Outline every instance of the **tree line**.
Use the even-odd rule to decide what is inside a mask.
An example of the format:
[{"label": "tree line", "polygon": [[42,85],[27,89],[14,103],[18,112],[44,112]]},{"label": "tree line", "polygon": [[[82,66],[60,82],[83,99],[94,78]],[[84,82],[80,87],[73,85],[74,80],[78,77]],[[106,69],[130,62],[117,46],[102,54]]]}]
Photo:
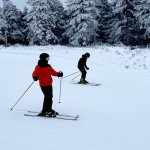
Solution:
[{"label": "tree line", "polygon": [[18,43],[28,45],[43,45],[56,44],[72,46],[92,46],[92,45],[105,43],[112,44],[122,43],[126,45],[146,45],[150,43],[150,0],[115,0],[111,3],[106,0],[67,0],[67,4],[65,8],[59,0],[28,0],[29,7],[24,9],[23,11],[17,9],[15,5],[9,0],[3,0],[3,5],[0,9],[0,44],[5,44],[5,45]]}]

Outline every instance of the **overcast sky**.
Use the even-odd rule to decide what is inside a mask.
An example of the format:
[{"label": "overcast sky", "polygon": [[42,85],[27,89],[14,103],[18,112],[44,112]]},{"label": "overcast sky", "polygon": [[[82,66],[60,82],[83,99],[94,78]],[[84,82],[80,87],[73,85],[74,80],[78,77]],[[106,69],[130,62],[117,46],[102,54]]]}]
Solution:
[{"label": "overcast sky", "polygon": [[[16,7],[21,9],[22,11],[25,6],[27,6],[26,1],[27,0],[11,0],[13,3],[14,5],[15,3]],[[0,0],[0,7],[2,7],[3,3],[2,4],[2,0]]]},{"label": "overcast sky", "polygon": [[[22,10],[23,10],[26,5],[27,7],[26,1],[28,0],[11,0],[16,6],[18,8]],[[65,6],[65,2],[68,0],[60,0]],[[2,3],[3,5],[2,1],[3,0],[0,0],[0,7],[2,7]]]},{"label": "overcast sky", "polygon": [[[24,7],[27,6],[26,1],[28,0],[9,0],[12,1],[16,6],[16,7],[21,9],[22,11]],[[3,3],[2,4],[2,0],[0,0],[0,7],[2,7]],[[65,3],[66,0],[59,0],[63,3]]]}]

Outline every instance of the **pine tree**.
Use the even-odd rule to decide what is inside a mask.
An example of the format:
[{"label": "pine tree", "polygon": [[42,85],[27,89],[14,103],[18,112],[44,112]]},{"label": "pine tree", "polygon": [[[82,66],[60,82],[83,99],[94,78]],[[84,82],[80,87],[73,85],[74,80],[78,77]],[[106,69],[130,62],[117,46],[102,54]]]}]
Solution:
[{"label": "pine tree", "polygon": [[51,0],[51,2],[53,5],[53,11],[55,15],[56,21],[56,25],[52,30],[53,32],[57,37],[59,41],[59,44],[63,43],[62,42],[62,35],[64,31],[64,24],[65,24],[64,20],[65,22],[64,18],[65,20],[64,8],[62,4],[59,0]]},{"label": "pine tree", "polygon": [[6,20],[8,26],[7,29],[7,34],[8,42],[11,43],[16,43],[20,42],[24,40],[24,37],[22,33],[22,27],[20,27],[20,21],[21,11],[18,10],[15,5],[14,6],[12,2],[9,1],[11,0],[3,0],[3,14]]},{"label": "pine tree", "polygon": [[2,10],[0,7],[0,44],[4,44],[5,42],[5,36],[7,29],[7,23],[4,16],[2,12]]},{"label": "pine tree", "polygon": [[27,26],[27,22],[25,18],[25,16],[26,16],[28,12],[28,8],[26,7],[24,7],[24,9],[21,15],[21,20],[20,18],[21,22],[20,20],[20,26],[21,26],[23,31],[22,32],[24,36],[24,39],[23,44],[29,45],[27,44],[29,44],[27,38],[27,34],[26,30]]},{"label": "pine tree", "polygon": [[109,39],[108,37],[108,42],[113,44],[116,43],[121,42],[127,45],[131,45],[135,43],[136,41],[137,36],[136,33],[137,32],[136,21],[134,11],[134,6],[131,2],[130,0],[117,0],[115,3],[114,7],[112,12],[111,19],[109,22],[109,27],[108,34],[107,32]]},{"label": "pine tree", "polygon": [[97,35],[96,31],[98,26],[98,23],[96,19],[98,12],[98,10],[96,9],[94,1],[90,0],[68,0],[68,4],[67,6],[68,10],[69,22],[66,29],[65,34],[64,32],[63,36],[68,38],[69,45],[74,46],[85,46],[95,44],[96,39]]},{"label": "pine tree", "polygon": [[59,40],[56,34],[56,30],[57,28],[59,11],[61,12],[60,8],[61,6],[57,4],[60,4],[58,0],[54,2],[53,0],[29,0],[28,2],[31,6],[32,8],[30,12],[25,16],[25,18],[27,21],[28,26],[26,30],[28,33],[27,37],[29,41],[30,44],[45,45],[52,44],[56,44],[60,41]]},{"label": "pine tree", "polygon": [[135,4],[137,4],[136,7],[136,14],[139,25],[140,30],[140,34],[141,33],[143,34],[141,35],[143,38],[143,44],[150,44],[150,0],[140,0]]},{"label": "pine tree", "polygon": [[98,14],[97,18],[98,22],[98,28],[97,32],[99,40],[99,41],[104,42],[106,41],[105,32],[106,34],[107,27],[107,23],[109,19],[109,15],[111,10],[110,5],[108,2],[108,0],[94,0],[95,4],[96,4],[96,8],[97,8],[99,13]]}]

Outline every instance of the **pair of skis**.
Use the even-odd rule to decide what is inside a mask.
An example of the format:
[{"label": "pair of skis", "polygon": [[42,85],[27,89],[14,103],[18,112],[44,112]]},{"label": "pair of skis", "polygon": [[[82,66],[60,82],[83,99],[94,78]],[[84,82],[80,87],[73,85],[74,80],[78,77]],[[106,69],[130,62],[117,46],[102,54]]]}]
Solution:
[{"label": "pair of skis", "polygon": [[[60,119],[67,120],[77,120],[79,117],[79,115],[74,116],[72,115],[61,114],[54,116],[56,117],[46,116],[41,116],[37,115],[40,113],[38,112],[33,111],[29,111],[25,114],[24,115],[24,116],[37,117],[41,117],[45,118],[43,117],[48,118]],[[98,86],[102,84],[98,83],[82,83],[78,82],[77,84],[88,85],[94,86]]]},{"label": "pair of skis", "polygon": [[79,115],[73,116],[74,115],[61,114],[54,116],[56,117],[46,116],[38,116],[39,112],[32,111],[28,111],[25,115],[24,113],[24,116],[36,117],[49,118],[57,119],[68,120],[77,120],[79,117]]}]

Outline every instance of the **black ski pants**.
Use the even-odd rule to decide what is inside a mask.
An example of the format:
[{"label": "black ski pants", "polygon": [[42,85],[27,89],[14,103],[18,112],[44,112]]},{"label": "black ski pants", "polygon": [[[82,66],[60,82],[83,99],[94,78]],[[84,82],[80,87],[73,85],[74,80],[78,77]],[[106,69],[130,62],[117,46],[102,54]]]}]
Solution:
[{"label": "black ski pants", "polygon": [[52,86],[42,86],[41,89],[44,95],[44,99],[42,113],[49,112],[52,108],[53,99],[52,101],[53,95],[53,90]]},{"label": "black ski pants", "polygon": [[85,79],[86,77],[87,72],[85,68],[83,67],[79,67],[79,69],[81,72],[81,78]]}]

